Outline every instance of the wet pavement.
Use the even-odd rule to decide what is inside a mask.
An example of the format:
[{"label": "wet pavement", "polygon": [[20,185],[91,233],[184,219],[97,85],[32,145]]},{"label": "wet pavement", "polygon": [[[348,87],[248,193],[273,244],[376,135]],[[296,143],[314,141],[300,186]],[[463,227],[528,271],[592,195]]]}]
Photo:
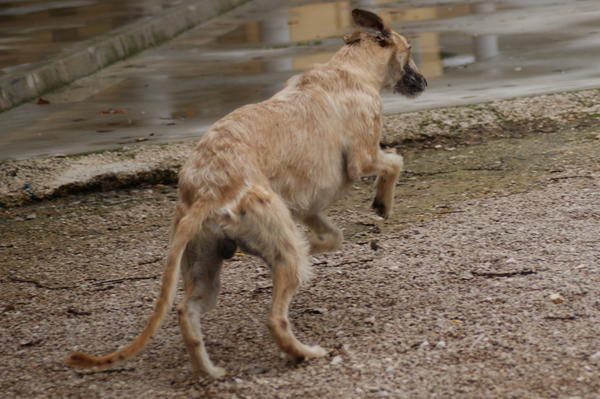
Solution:
[{"label": "wet pavement", "polygon": [[199,135],[215,120],[243,104],[263,100],[281,88],[286,78],[309,67],[314,63],[326,61],[341,44],[340,36],[351,29],[350,10],[358,6],[372,9],[382,15],[411,40],[418,63],[430,82],[429,90],[416,101],[390,95],[384,95],[386,112],[390,113],[480,102],[503,98],[596,87],[600,87],[600,73],[597,68],[600,13],[596,1],[587,0],[562,2],[546,1],[445,2],[341,1],[336,2],[259,0],[249,3],[198,27],[161,47],[147,51],[44,97],[50,104],[26,104],[0,114],[0,159],[16,159],[48,154],[64,154],[105,149],[146,142],[166,142]]},{"label": "wet pavement", "polygon": [[11,74],[16,70],[28,67],[35,63],[46,60],[50,57],[68,53],[72,45],[108,32],[142,18],[159,14],[165,10],[183,3],[185,0],[76,0],[64,1],[30,0],[22,1],[9,0],[0,2],[0,76]]}]

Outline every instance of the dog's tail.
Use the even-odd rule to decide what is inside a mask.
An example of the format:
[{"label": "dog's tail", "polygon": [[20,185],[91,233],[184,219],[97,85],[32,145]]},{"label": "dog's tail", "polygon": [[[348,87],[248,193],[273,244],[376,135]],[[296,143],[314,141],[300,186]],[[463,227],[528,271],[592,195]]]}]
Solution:
[{"label": "dog's tail", "polygon": [[124,362],[139,353],[147,344],[151,338],[161,325],[164,318],[171,307],[173,302],[180,273],[180,265],[182,257],[188,243],[193,237],[207,216],[209,207],[205,204],[198,204],[189,209],[188,213],[176,223],[164,273],[162,279],[160,294],[155,304],[154,311],[141,333],[129,344],[105,356],[96,357],[80,352],[72,352],[65,361],[67,365],[102,370]]}]

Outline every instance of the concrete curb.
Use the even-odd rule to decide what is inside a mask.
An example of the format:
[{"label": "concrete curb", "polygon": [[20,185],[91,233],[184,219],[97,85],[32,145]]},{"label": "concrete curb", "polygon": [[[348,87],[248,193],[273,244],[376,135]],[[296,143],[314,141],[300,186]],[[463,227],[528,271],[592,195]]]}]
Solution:
[{"label": "concrete curb", "polygon": [[[455,145],[471,144],[495,138],[517,137],[533,133],[548,133],[567,128],[581,130],[584,140],[600,141],[600,89],[496,101],[487,103],[455,107],[449,107],[409,113],[386,115],[384,120],[383,139],[384,144],[397,147],[404,151],[425,148],[437,148],[441,150],[452,150]],[[0,164],[0,209],[84,192],[101,191],[134,186],[142,183],[153,184],[176,184],[178,169],[196,144],[197,137],[174,143],[135,146],[96,153],[5,161]],[[407,172],[411,169],[408,163]]]},{"label": "concrete curb", "polygon": [[93,73],[115,62],[170,39],[202,22],[224,13],[250,0],[192,0],[159,16],[151,17],[134,22],[107,34],[89,40],[84,42],[67,54],[63,54],[37,64],[27,71],[20,71],[0,79],[0,111],[3,111],[39,96],[44,93],[58,88],[77,79]]}]

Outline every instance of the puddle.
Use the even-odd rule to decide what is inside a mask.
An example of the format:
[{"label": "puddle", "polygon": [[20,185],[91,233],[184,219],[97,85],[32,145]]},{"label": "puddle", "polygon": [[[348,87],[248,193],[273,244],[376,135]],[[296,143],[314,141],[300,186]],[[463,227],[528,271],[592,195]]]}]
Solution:
[{"label": "puddle", "polygon": [[[139,98],[141,92],[161,93],[165,98],[160,102],[161,106],[168,104],[178,111],[195,117],[194,122],[207,126],[218,118],[243,104],[260,101],[281,89],[285,80],[291,75],[309,68],[316,63],[326,62],[341,45],[340,36],[353,29],[350,13],[357,4],[350,2],[313,2],[296,6],[279,6],[261,13],[253,12],[239,16],[243,23],[238,23],[236,18],[208,24],[200,30],[184,36],[184,46],[174,46],[159,57],[151,57],[146,60],[161,75],[127,79],[110,90],[95,96],[94,100],[106,102],[114,101],[114,92],[125,97]],[[428,79],[433,80],[443,75],[445,64],[458,66],[456,52],[465,52],[462,41],[451,37],[461,35],[450,32],[443,33],[459,44],[454,50],[442,50],[441,35],[435,32],[406,32],[414,46],[416,59]],[[389,2],[371,2],[378,12],[396,27],[408,23],[433,19],[440,20],[474,14],[478,7],[465,4],[400,9]],[[193,48],[186,46],[196,42],[198,37],[210,36],[215,25],[227,32],[216,36],[203,45]],[[176,73],[168,71],[174,67],[182,69]],[[193,90],[185,90],[180,84]]]},{"label": "puddle", "polygon": [[[216,120],[239,106],[264,100],[280,89],[288,77],[317,63],[326,61],[341,45],[340,35],[351,30],[350,11],[355,7],[371,8],[380,14],[412,41],[415,59],[431,84],[420,98],[413,100],[384,93],[384,108],[389,113],[474,103],[503,98],[596,87],[600,85],[597,69],[600,12],[595,1],[584,0],[562,4],[551,1],[495,1],[471,2],[451,1],[424,6],[423,2],[373,1],[309,1],[283,2],[271,0],[257,0],[209,22],[154,50],[150,50],[84,79],[69,87],[47,96],[52,104],[45,106],[28,104],[0,114],[0,159],[23,158],[45,154],[60,154],[99,150],[143,142],[167,142],[188,137],[197,137]],[[118,8],[113,1],[80,6],[92,14],[93,7]],[[134,1],[121,15],[133,16],[145,9]],[[101,113],[107,109],[124,109],[125,114],[109,115]],[[153,3],[163,8],[176,3],[172,1]],[[77,21],[83,18],[66,13]],[[3,22],[0,29],[9,29]]]},{"label": "puddle", "polygon": [[[492,12],[495,8],[491,2],[487,8],[479,5],[463,4],[438,5],[427,7],[413,7],[389,1],[376,1],[342,2],[316,2],[275,10],[262,15],[260,19],[245,22],[230,32],[218,38],[209,47],[219,48],[223,46],[233,46],[259,44],[274,49],[282,49],[306,46],[320,46],[323,39],[337,38],[354,29],[350,14],[353,7],[364,7],[373,9],[397,29],[404,25],[420,21],[441,20],[463,16],[481,12]],[[452,60],[454,53],[442,51],[441,34],[433,32],[419,32],[415,30],[405,33],[413,44],[417,60],[423,72],[430,78],[435,78],[443,74],[444,65],[462,65],[456,60]],[[333,54],[339,45],[338,39],[332,49],[329,45],[325,52],[319,48],[305,54],[294,54],[282,57],[286,62],[281,62],[275,65],[262,65],[266,69],[284,70],[289,69],[298,71],[309,68],[316,62],[326,62]],[[480,59],[492,57],[498,54],[497,40],[486,36],[477,40],[479,50],[478,54]],[[206,56],[229,56],[233,50],[226,49],[219,52],[208,50]],[[453,34],[447,31],[446,35]]]}]

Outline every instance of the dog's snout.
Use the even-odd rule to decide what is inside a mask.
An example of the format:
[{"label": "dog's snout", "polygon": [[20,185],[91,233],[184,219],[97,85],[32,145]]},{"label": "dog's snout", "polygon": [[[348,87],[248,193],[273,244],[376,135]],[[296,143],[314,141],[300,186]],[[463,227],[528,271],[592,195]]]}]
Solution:
[{"label": "dog's snout", "polygon": [[416,73],[409,76],[410,84],[411,84],[423,90],[427,87],[428,83],[426,79],[423,75],[419,73]]},{"label": "dog's snout", "polygon": [[420,73],[414,70],[410,65],[405,65],[404,72],[402,78],[397,82],[394,88],[394,91],[408,97],[416,97],[424,91],[428,84],[426,78]]}]

